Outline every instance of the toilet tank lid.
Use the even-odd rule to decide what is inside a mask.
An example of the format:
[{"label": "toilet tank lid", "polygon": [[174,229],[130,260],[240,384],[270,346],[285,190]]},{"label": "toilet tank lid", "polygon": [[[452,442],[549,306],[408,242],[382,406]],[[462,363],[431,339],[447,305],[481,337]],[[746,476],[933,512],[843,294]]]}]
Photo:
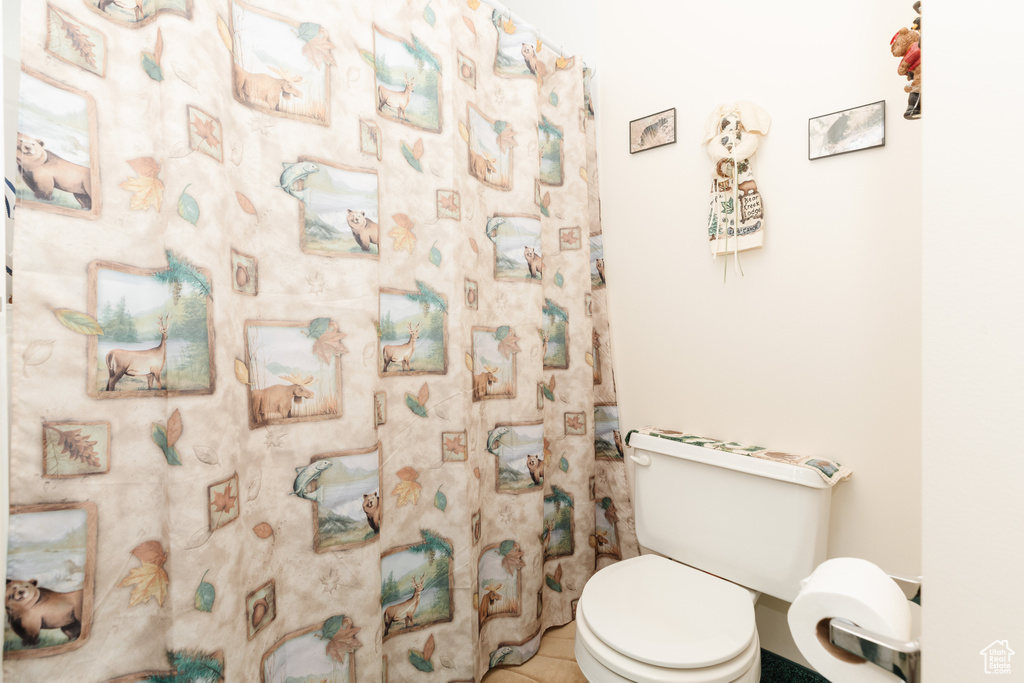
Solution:
[{"label": "toilet tank lid", "polygon": [[792,483],[813,488],[824,489],[832,487],[819,474],[810,468],[767,460],[748,455],[742,455],[722,450],[690,444],[633,431],[627,438],[627,444],[635,449],[652,452],[773,479]]}]

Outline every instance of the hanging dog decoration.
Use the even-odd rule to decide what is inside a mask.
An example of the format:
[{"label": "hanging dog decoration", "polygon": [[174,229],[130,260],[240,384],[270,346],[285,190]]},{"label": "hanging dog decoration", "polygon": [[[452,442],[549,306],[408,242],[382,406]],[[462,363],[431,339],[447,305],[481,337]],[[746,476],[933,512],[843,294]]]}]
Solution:
[{"label": "hanging dog decoration", "polygon": [[909,120],[919,119],[921,115],[921,2],[914,2],[913,8],[918,15],[911,24],[911,28],[903,27],[894,35],[890,42],[892,56],[902,58],[897,68],[898,75],[905,76],[909,83],[904,86],[904,91],[908,93],[908,106],[903,117]]},{"label": "hanging dog decoration", "polygon": [[708,232],[712,256],[734,252],[735,269],[742,275],[737,252],[763,246],[764,224],[764,206],[754,178],[753,159],[761,137],[768,133],[771,120],[767,112],[753,102],[741,101],[718,106],[707,119],[704,130],[704,140],[712,163],[710,205],[708,223]]}]

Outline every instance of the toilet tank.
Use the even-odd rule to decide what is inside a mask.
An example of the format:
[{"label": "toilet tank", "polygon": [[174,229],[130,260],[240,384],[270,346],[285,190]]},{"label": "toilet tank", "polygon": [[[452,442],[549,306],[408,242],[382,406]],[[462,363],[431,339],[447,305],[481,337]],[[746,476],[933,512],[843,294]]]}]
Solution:
[{"label": "toilet tank", "polygon": [[832,488],[810,469],[692,445],[637,433],[630,438],[636,460],[634,501],[637,538],[642,546],[673,559],[757,591],[791,602],[799,591],[799,583],[825,560]]}]

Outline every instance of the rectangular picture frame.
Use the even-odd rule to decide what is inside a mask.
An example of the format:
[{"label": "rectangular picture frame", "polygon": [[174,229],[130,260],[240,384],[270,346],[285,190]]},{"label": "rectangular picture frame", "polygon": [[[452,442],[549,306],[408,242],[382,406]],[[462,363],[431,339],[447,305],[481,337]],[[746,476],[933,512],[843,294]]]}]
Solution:
[{"label": "rectangular picture frame", "polygon": [[[289,374],[295,378],[286,380],[302,389],[315,382],[317,390],[295,391],[286,417],[281,412],[273,410],[273,400],[266,392],[270,386],[284,386],[279,384],[258,386],[257,363],[265,368],[270,364],[282,364],[281,357],[264,355],[270,350],[286,349],[288,344],[267,345],[259,337],[260,330],[294,332],[295,338],[307,334],[312,321],[250,320],[243,323],[244,357],[251,381],[247,393],[247,408],[249,428],[255,429],[272,425],[339,419],[343,415],[342,394],[342,377],[340,357],[332,358],[333,368],[328,365],[326,370],[322,367],[312,375],[303,377],[304,382],[297,382],[300,373],[294,370]],[[321,381],[333,390],[325,397],[317,395]],[[311,401],[316,403],[316,407],[298,410],[295,406],[307,406]],[[309,358],[301,357],[303,361],[310,361],[317,356],[310,348]],[[308,371],[313,362],[303,362],[303,374]],[[298,366],[293,356],[291,366]],[[281,390],[275,390],[279,400]],[[257,353],[264,354],[259,358],[255,357]],[[256,336],[250,334],[254,329]]]},{"label": "rectangular picture frame", "polygon": [[[3,659],[8,660],[53,656],[79,648],[88,640],[92,625],[98,526],[96,504],[90,501],[65,503],[48,503],[28,505],[12,505],[10,511],[11,520],[7,561],[8,616],[5,627]],[[12,593],[20,582],[31,590],[46,591],[64,601],[77,601],[79,614],[71,617],[73,623],[54,627],[32,628],[37,642],[26,645],[11,625]],[[73,567],[66,571],[73,584],[71,588],[53,583],[52,579],[63,571],[65,567]],[[36,540],[33,535],[41,530],[50,532],[50,540]],[[30,517],[34,518],[25,525],[20,524]],[[64,536],[58,539],[57,534],[64,530]]]},{"label": "rectangular picture frame", "polygon": [[[205,292],[199,286],[189,294],[202,302],[206,310],[206,321],[192,320],[190,326],[193,333],[204,327],[205,339],[192,342],[200,346],[194,361],[189,354],[176,354],[186,360],[188,365],[180,367],[173,360],[175,354],[169,354],[170,361],[165,361],[164,371],[166,375],[158,389],[143,388],[141,376],[133,386],[126,383],[137,378],[125,374],[118,379],[113,389],[106,389],[111,378],[106,357],[115,348],[124,346],[125,342],[111,341],[112,336],[109,326],[102,342],[96,334],[88,336],[87,394],[92,398],[105,400],[127,398],[165,398],[195,395],[212,395],[216,388],[215,346],[216,336],[214,328],[212,288]],[[118,304],[100,293],[100,285],[106,281],[112,282],[120,278],[138,278],[140,283],[161,283],[160,277],[170,268],[145,268],[109,261],[91,261],[87,268],[89,287],[87,309],[89,315],[104,324],[107,303]],[[165,342],[172,346],[180,340],[190,341],[176,333],[174,320],[167,320],[169,335]],[[163,295],[165,309],[168,301],[172,302],[173,316],[181,317],[182,311],[178,304],[173,304],[173,295],[170,289]],[[185,374],[198,373],[196,381],[176,381],[171,376],[172,371],[180,371]],[[149,333],[147,346],[151,349],[154,343],[152,314],[145,314]],[[129,310],[124,314],[141,327],[144,315],[137,307],[135,315]],[[209,270],[197,266],[193,269],[209,283],[213,279]],[[205,349],[205,354],[200,361],[199,356]],[[123,382],[126,388],[117,389]],[[153,291],[153,297],[160,293]]]},{"label": "rectangular picture frame", "polygon": [[[106,37],[103,32],[81,21],[47,1],[47,29],[44,45],[46,51],[58,59],[104,78],[106,74],[107,53],[106,48]],[[87,42],[75,40],[80,36],[84,37]]]},{"label": "rectangular picture frame", "polygon": [[[382,643],[398,634],[422,630],[439,623],[453,622],[455,585],[454,570],[454,557],[443,553],[435,554],[433,563],[429,561],[422,548],[431,546],[426,537],[423,542],[393,547],[381,553],[381,565],[382,595],[386,596],[381,605],[382,633]],[[416,598],[416,586],[410,582],[418,575],[423,587],[424,603],[413,613],[413,623],[409,624],[403,619],[396,619],[387,627],[388,608]],[[450,545],[450,540],[436,536],[437,541]],[[437,562],[443,562],[445,566],[434,568]]]},{"label": "rectangular picture frame", "polygon": [[[211,533],[239,519],[240,515],[240,508],[238,480],[238,476],[236,472],[229,477],[208,486],[208,515],[209,529]],[[233,486],[234,496],[231,495]]]},{"label": "rectangular picture frame", "polygon": [[885,146],[885,100],[875,102],[808,119],[808,160],[814,160]]},{"label": "rectangular picture frame", "polygon": [[514,159],[511,146],[506,150],[502,150],[497,133],[494,128],[499,119],[486,116],[481,109],[471,102],[467,102],[466,127],[469,134],[467,164],[469,175],[476,179],[486,186],[503,191],[512,191]]},{"label": "rectangular picture frame", "polygon": [[[326,127],[330,127],[331,77],[331,64],[325,63],[321,66],[309,64],[302,73],[295,74],[280,70],[287,61],[274,58],[273,50],[292,49],[299,52],[304,42],[299,36],[303,22],[246,3],[241,0],[230,0],[228,16],[228,30],[233,42],[231,74],[233,83],[232,94],[235,101],[258,112],[273,116],[312,123]],[[258,88],[249,85],[251,77],[266,73],[263,68],[288,81],[288,88],[282,89],[277,106],[271,106],[268,101],[258,96]],[[257,51],[251,46],[260,37],[266,38],[266,32],[276,32],[273,49],[267,43],[262,50]],[[248,35],[250,30],[257,34],[252,39]],[[301,96],[292,96],[294,90],[301,92]],[[254,20],[258,22],[256,28],[249,23]],[[294,52],[288,57],[295,58]]]},{"label": "rectangular picture frame", "polygon": [[675,107],[632,120],[629,124],[629,152],[633,154],[677,142],[676,128],[676,111]]},{"label": "rectangular picture frame", "polygon": [[247,637],[250,641],[276,619],[276,586],[275,579],[271,579],[258,588],[248,594],[245,601],[245,614],[247,625]]},{"label": "rectangular picture frame", "polygon": [[519,544],[512,538],[500,543],[490,544],[482,549],[478,561],[477,582],[476,589],[477,593],[478,627],[481,631],[486,623],[496,618],[516,618],[522,615],[522,567],[516,567],[510,574],[506,568],[503,561],[505,554],[519,550]]},{"label": "rectangular picture frame", "polygon": [[[495,333],[501,328],[495,327],[472,326],[471,331],[471,341],[470,354],[473,364],[471,374],[472,402],[500,399],[515,399],[517,390],[517,374],[516,353],[512,353],[509,358],[505,358],[496,350]],[[484,375],[490,374],[497,379],[492,380]],[[497,363],[496,367],[490,364]]]},{"label": "rectangular picture frame", "polygon": [[[367,249],[363,247],[350,219],[353,209],[349,207],[350,217],[345,221],[335,218],[336,224],[322,218],[317,212],[324,207],[316,205],[321,202],[326,203],[328,199],[322,199],[311,207],[308,200],[300,202],[298,224],[300,245],[302,253],[339,258],[366,258],[375,260],[379,258],[379,245],[371,240],[367,242]],[[350,206],[357,206],[355,198],[360,197],[362,228],[369,231],[365,239],[380,240],[377,235],[378,227],[369,228],[372,223],[375,227],[380,220],[380,195],[379,176],[377,170],[338,163],[318,157],[302,155],[297,158],[297,164],[312,163],[322,168],[316,175],[331,178],[330,183],[344,183],[348,177],[348,184],[373,182],[372,197],[377,208],[374,212],[372,204],[365,204],[369,197],[369,191],[328,192],[321,187],[317,190],[323,198],[333,194],[335,202],[341,201]],[[336,237],[332,239],[315,239],[315,232],[333,231]],[[310,181],[306,180],[303,187],[308,190]]]},{"label": "rectangular picture frame", "polygon": [[[446,375],[448,371],[448,323],[447,298],[440,294],[436,295],[445,307],[436,301],[427,305],[427,313],[422,312],[423,304],[416,297],[421,296],[421,292],[380,287],[378,294],[378,317],[381,333],[378,338],[377,359],[378,377],[437,375]],[[411,351],[402,351],[412,343]],[[417,355],[417,345],[421,351]]]},{"label": "rectangular picture frame", "polygon": [[[488,432],[488,441],[493,441],[493,446],[487,451],[496,458],[495,473],[495,493],[520,494],[544,490],[545,457],[544,450],[544,420],[535,421],[503,422],[496,423],[494,429]],[[511,442],[506,450],[502,443],[503,439]],[[510,439],[504,439],[509,432],[513,433]]]},{"label": "rectangular picture frame", "polygon": [[[524,281],[541,284],[543,277],[543,256],[541,216],[527,213],[496,213],[487,217],[485,234],[494,246],[494,259],[493,276],[496,281]],[[522,247],[529,247],[526,252]]]},{"label": "rectangular picture frame", "polygon": [[110,468],[111,444],[111,423],[107,421],[80,421],[66,420],[46,422],[42,424],[43,477],[53,479],[67,478],[109,473]]},{"label": "rectangular picture frame", "polygon": [[[386,30],[373,22],[373,54],[378,63],[388,62],[387,81],[384,72],[374,69],[374,97],[376,113],[382,118],[418,130],[439,134],[443,129],[443,89],[440,78],[441,70],[439,57],[431,51],[410,33],[410,40]],[[410,87],[420,95],[418,105],[410,99]]]},{"label": "rectangular picture frame", "polygon": [[[310,466],[322,460],[330,460],[334,465],[312,482],[312,493],[325,488],[321,502],[312,501],[313,550],[317,553],[326,553],[368,545],[380,539],[380,514],[383,502],[378,493],[381,489],[380,472],[382,458],[380,441],[371,447],[344,450],[314,455],[310,460]],[[353,519],[351,514],[344,518],[334,508],[346,502],[350,508],[358,502],[361,494],[364,502],[361,510]],[[371,494],[375,498],[378,529],[373,529],[370,523],[365,501]],[[372,474],[367,474],[370,470],[369,461],[376,459],[376,465]],[[366,532],[362,530],[363,515],[367,515],[365,526]],[[349,462],[344,459],[350,456],[354,456]],[[364,538],[357,538],[360,531]],[[341,490],[337,494],[332,489]]]},{"label": "rectangular picture frame", "polygon": [[[283,636],[262,655],[260,666],[260,683],[278,683],[285,680],[300,680],[299,676],[294,676],[294,670],[307,666],[310,673],[302,677],[306,680],[327,680],[348,683],[357,683],[355,652],[346,652],[341,663],[324,652],[320,635],[328,622],[324,621],[289,633]],[[342,621],[343,628],[352,628],[352,619],[346,616]]]},{"label": "rectangular picture frame", "polygon": [[[100,179],[97,111],[94,98],[88,93],[22,65],[18,120],[18,173],[12,178],[17,206],[95,221],[101,214],[102,195]],[[61,171],[59,179],[52,173],[51,164]]]}]

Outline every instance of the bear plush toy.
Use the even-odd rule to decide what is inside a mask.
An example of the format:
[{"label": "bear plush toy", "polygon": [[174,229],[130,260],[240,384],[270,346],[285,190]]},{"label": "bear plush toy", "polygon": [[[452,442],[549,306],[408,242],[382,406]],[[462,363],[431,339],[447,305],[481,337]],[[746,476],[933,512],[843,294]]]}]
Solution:
[{"label": "bear plush toy", "polygon": [[[907,78],[910,83],[904,87],[904,91],[908,93],[908,107],[903,117],[907,119],[918,119],[921,115],[921,49],[920,16],[913,22],[913,28],[903,27],[895,34],[890,42],[892,55],[901,59],[897,69],[898,74]],[[915,2],[914,8],[920,15],[920,2]]]}]

